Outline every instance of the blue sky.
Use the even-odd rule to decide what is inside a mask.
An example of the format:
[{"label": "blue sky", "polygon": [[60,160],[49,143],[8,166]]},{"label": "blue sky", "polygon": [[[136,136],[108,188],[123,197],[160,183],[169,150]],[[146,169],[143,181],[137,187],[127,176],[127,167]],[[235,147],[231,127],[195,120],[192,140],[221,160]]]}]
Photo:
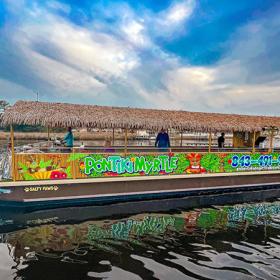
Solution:
[{"label": "blue sky", "polygon": [[82,0],[62,1],[0,0],[0,99],[5,99],[12,103],[19,99],[34,100],[39,91],[40,100],[66,102],[153,108],[182,109],[196,111],[279,115],[280,93],[280,5],[277,0],[238,0],[234,1],[222,0],[146,0],[139,1],[129,0],[108,0],[98,1]]}]

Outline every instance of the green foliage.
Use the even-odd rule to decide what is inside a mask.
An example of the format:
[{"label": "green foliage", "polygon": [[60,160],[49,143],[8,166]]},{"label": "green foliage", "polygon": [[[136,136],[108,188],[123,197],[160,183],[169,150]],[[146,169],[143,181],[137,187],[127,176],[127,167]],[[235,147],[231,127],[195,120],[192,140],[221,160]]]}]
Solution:
[{"label": "green foliage", "polygon": [[71,166],[68,166],[65,171],[66,175],[67,173],[67,178],[72,178]]},{"label": "green foliage", "polygon": [[[14,125],[14,131],[19,132],[46,132],[46,128],[38,125],[38,126],[22,125]],[[9,131],[10,129],[10,127],[9,126],[4,128],[4,131]]]},{"label": "green foliage", "polygon": [[23,173],[23,176],[24,180],[29,180],[27,181],[36,180],[33,176],[27,173]]},{"label": "green foliage", "polygon": [[175,171],[176,174],[184,174],[186,169],[187,169],[188,166],[189,168],[190,163],[191,162],[187,159],[186,154],[183,154],[179,153],[174,155],[177,157],[178,157],[177,168]]},{"label": "green foliage", "polygon": [[24,173],[25,172],[28,170],[28,167],[22,163],[20,162],[18,162],[19,169],[20,167]]},{"label": "green foliage", "polygon": [[220,170],[220,164],[221,166],[220,157],[216,154],[212,153],[208,153],[204,155],[203,155],[201,159],[201,166],[207,170],[209,172],[213,172],[213,173],[221,171]]},{"label": "green foliage", "polygon": [[87,156],[87,154],[81,153],[71,153],[68,158],[67,162],[75,161],[77,160],[79,161]]},{"label": "green foliage", "polygon": [[229,154],[225,157],[224,158],[224,171],[227,172],[235,172],[236,170],[236,168],[234,168],[231,166],[231,162],[232,156],[235,154]]},{"label": "green foliage", "polygon": [[46,161],[46,162],[42,160],[39,162],[39,167],[41,168],[45,168],[52,165],[52,160]]}]

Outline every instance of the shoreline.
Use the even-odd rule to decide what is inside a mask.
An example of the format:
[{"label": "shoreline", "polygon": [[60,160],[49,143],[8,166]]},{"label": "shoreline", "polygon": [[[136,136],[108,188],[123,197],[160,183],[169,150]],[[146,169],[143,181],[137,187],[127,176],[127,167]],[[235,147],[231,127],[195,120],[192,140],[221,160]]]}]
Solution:
[{"label": "shoreline", "polygon": [[[107,138],[111,138],[112,140],[112,133],[104,132],[74,132],[75,141],[76,140],[89,140],[87,141],[96,140],[104,140]],[[47,132],[14,132],[15,141],[16,140],[43,140],[47,141],[48,140],[48,136]],[[146,138],[141,139],[140,136],[138,139],[136,134],[134,133],[128,133],[128,140],[150,141]],[[208,141],[207,137],[184,136],[182,139],[185,140],[204,140]],[[10,136],[10,132],[0,132],[0,140],[8,140]],[[115,133],[115,135],[114,139],[117,140],[124,140],[125,136],[124,137],[124,133]],[[58,138],[63,138],[65,135],[65,133],[50,133],[50,137],[52,138],[55,136]],[[169,136],[174,140],[180,141],[181,137],[179,136],[174,136],[176,137]],[[150,140],[155,141],[155,138]]]},{"label": "shoreline", "polygon": [[[47,141],[48,140],[48,136],[47,132],[14,132],[14,136],[15,140],[43,140]],[[75,140],[103,140],[106,138],[112,138],[112,134],[108,133],[94,133],[74,132],[74,136]],[[0,140],[8,140],[10,136],[10,132],[0,132]],[[50,133],[50,137],[51,139],[55,137],[60,139],[64,138],[64,137],[66,133]],[[115,140],[122,140],[124,139],[124,135],[120,134],[115,134]],[[131,139],[135,139],[135,135],[131,134],[128,134],[128,139],[133,140]]]}]

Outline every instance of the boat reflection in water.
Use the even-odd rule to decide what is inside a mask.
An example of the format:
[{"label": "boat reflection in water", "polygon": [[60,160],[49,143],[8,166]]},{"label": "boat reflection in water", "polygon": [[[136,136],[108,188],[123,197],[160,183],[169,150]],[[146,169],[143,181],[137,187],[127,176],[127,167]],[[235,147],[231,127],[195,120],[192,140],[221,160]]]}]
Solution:
[{"label": "boat reflection in water", "polygon": [[[18,276],[24,276],[28,279],[74,279],[93,279],[86,277],[100,278],[112,276],[112,279],[157,279],[175,279],[196,279],[200,277],[204,279],[254,279],[258,277],[262,279],[275,279],[280,275],[279,244],[280,225],[279,221],[280,207],[280,201],[269,203],[247,204],[199,209],[171,213],[141,214],[118,220],[100,220],[71,224],[54,224],[55,218],[27,221],[28,228],[1,234],[1,241],[7,245],[9,257],[13,260],[14,264],[11,270]],[[50,223],[41,225],[37,223]]]}]

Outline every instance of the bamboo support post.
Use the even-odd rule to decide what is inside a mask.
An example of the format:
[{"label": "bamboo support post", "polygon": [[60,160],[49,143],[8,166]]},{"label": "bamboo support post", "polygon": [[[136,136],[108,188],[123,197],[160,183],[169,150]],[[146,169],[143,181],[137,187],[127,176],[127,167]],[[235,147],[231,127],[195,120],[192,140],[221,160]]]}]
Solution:
[{"label": "bamboo support post", "polygon": [[113,127],[112,136],[112,146],[114,146],[115,138],[115,130]]},{"label": "bamboo support post", "polygon": [[50,128],[48,125],[47,130],[47,137],[48,145],[49,147],[50,139]]},{"label": "bamboo support post", "polygon": [[211,153],[212,141],[212,134],[211,130],[210,130],[208,138],[208,152]]},{"label": "bamboo support post", "polygon": [[252,153],[255,153],[255,147],[256,137],[256,133],[257,132],[253,131],[253,135],[252,146]]},{"label": "bamboo support post", "polygon": [[125,128],[125,157],[127,153],[128,139],[128,130],[129,129]]},{"label": "bamboo support post", "polygon": [[11,146],[12,162],[11,166],[12,176],[13,181],[16,181],[16,177],[15,166],[16,166],[15,161],[15,153],[14,136],[14,132],[13,125],[10,125],[10,130]]},{"label": "bamboo support post", "polygon": [[181,130],[181,138],[180,143],[180,147],[182,147],[183,141],[183,132]]},{"label": "bamboo support post", "polygon": [[273,143],[274,133],[274,129],[272,128],[270,133],[270,137],[269,148],[268,152],[271,153],[273,149]]}]

